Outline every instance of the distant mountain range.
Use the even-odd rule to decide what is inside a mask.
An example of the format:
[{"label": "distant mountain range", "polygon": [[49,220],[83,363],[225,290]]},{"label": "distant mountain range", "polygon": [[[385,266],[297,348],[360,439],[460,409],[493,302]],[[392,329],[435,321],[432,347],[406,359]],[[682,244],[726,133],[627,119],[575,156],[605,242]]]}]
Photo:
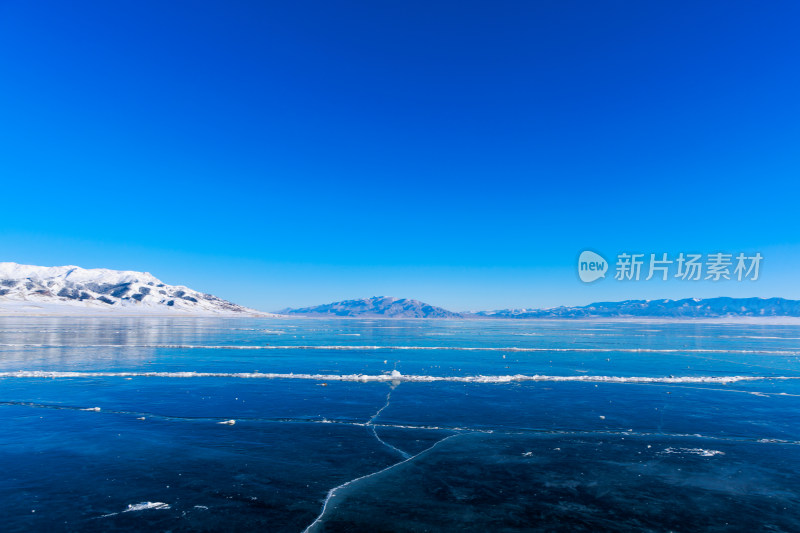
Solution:
[{"label": "distant mountain range", "polygon": [[380,296],[364,299],[343,301],[311,307],[293,309],[289,308],[279,311],[279,314],[311,316],[372,317],[413,318],[460,318],[462,314],[456,313],[415,300]]},{"label": "distant mountain range", "polygon": [[[180,286],[168,285],[146,272],[80,268],[76,266],[45,267],[0,262],[0,315],[33,314],[42,315],[107,314],[126,314],[258,316],[277,316],[238,305],[215,296]],[[585,306],[538,309],[512,309],[459,313],[411,299],[380,296],[365,299],[341,301],[319,306],[283,309],[279,314],[299,316],[415,318],[508,318],[512,319],[648,317],[683,318],[762,317],[800,317],[800,301],[780,298],[733,298],[723,297],[703,299],[659,300],[631,300],[595,303]]]},{"label": "distant mountain range", "polygon": [[320,306],[281,310],[282,314],[310,316],[374,317],[379,316],[397,318],[513,318],[525,319],[546,318],[613,318],[636,317],[697,318],[792,316],[800,318],[800,301],[780,298],[733,298],[723,297],[703,299],[659,300],[628,300],[617,302],[603,302],[577,307],[559,307],[544,309],[513,309],[457,313],[414,300],[385,297],[374,297],[366,299],[342,301]]},{"label": "distant mountain range", "polygon": [[167,285],[147,272],[125,271],[102,269],[85,269],[75,266],[46,267],[5,262],[0,264],[0,314],[51,314],[55,315],[94,314],[154,314],[271,316],[183,286]]},{"label": "distant mountain range", "polygon": [[705,299],[657,300],[628,300],[616,302],[603,302],[577,307],[560,307],[544,309],[501,310],[475,313],[475,315],[490,318],[582,318],[605,317],[649,317],[702,318],[733,317],[800,316],[800,301],[780,298],[740,298],[718,297]]}]

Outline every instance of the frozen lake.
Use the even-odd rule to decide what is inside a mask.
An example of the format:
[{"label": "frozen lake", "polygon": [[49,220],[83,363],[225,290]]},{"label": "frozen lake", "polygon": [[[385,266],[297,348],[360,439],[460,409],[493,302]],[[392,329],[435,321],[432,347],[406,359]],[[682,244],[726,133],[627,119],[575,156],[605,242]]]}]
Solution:
[{"label": "frozen lake", "polygon": [[800,326],[782,325],[583,321],[114,318],[5,318],[0,319],[0,490],[6,531],[223,530],[318,531],[555,530],[800,530],[800,374]]}]

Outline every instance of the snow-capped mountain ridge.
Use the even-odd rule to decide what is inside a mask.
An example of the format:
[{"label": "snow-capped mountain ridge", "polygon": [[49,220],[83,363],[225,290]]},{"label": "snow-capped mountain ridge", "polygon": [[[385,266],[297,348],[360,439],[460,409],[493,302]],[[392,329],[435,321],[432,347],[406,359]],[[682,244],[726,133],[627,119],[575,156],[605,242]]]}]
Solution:
[{"label": "snow-capped mountain ridge", "polygon": [[57,313],[61,311],[69,314],[79,309],[102,312],[185,314],[223,315],[262,315],[266,314],[233,303],[209,294],[199,292],[184,286],[167,285],[148,272],[122,271],[107,269],[85,269],[74,265],[50,267],[5,262],[0,264],[0,310],[22,312],[34,312],[39,311]]},{"label": "snow-capped mountain ridge", "polygon": [[370,298],[341,301],[323,305],[295,309],[289,308],[278,312],[285,314],[311,316],[340,316],[353,317],[358,316],[363,317],[378,316],[394,318],[459,318],[461,314],[452,312],[445,309],[427,304],[418,300],[380,296]]},{"label": "snow-capped mountain ridge", "polygon": [[368,317],[377,316],[392,318],[510,318],[514,319],[559,318],[631,318],[640,317],[663,318],[717,318],[740,317],[800,317],[800,301],[780,298],[733,298],[729,297],[643,300],[629,300],[614,302],[598,302],[583,306],[543,308],[524,308],[458,313],[415,300],[386,297],[375,297],[357,300],[348,300],[317,306],[295,309],[285,309],[279,312],[292,315],[315,316]]},{"label": "snow-capped mountain ridge", "polygon": [[752,297],[748,298],[717,297],[703,299],[699,298],[644,300],[627,300],[615,302],[596,302],[586,306],[560,307],[540,309],[515,310],[511,309],[479,312],[477,316],[489,318],[559,318],[642,317],[696,318],[751,317],[800,316],[800,301],[781,298]]},{"label": "snow-capped mountain ridge", "polygon": [[158,284],[163,283],[148,272],[122,271],[102,268],[92,269],[85,269],[74,265],[49,267],[32,265],[26,265],[10,262],[0,263],[0,280],[13,279],[50,280],[60,278],[74,282],[95,282],[101,280],[105,282],[118,283],[137,282]]}]

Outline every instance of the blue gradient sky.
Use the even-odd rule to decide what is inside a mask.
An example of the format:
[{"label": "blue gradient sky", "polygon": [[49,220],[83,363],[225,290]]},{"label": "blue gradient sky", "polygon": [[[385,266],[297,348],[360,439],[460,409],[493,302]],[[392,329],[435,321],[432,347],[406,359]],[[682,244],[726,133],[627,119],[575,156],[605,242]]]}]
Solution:
[{"label": "blue gradient sky", "polygon": [[[0,1],[0,181],[0,259],[24,263],[145,270],[162,278],[266,310],[381,294],[412,297],[454,309],[551,306],[614,299],[729,295],[800,297],[800,226],[797,207],[800,190],[800,42],[797,37],[800,3],[785,1],[764,6],[751,2],[171,2],[32,2]],[[587,247],[610,257],[620,252],[761,252],[765,258],[759,282],[578,282],[575,265],[578,253]]]}]

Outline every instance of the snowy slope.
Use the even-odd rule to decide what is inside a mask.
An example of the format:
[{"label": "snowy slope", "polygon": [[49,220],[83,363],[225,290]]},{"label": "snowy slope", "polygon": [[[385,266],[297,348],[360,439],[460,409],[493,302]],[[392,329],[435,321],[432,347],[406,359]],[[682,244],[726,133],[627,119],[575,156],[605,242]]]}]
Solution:
[{"label": "snowy slope", "polygon": [[269,316],[269,314],[246,308],[211,295],[198,292],[183,286],[167,285],[147,272],[123,271],[104,269],[85,269],[75,266],[46,267],[5,262],[0,264],[0,314],[120,314],[243,315]]}]

